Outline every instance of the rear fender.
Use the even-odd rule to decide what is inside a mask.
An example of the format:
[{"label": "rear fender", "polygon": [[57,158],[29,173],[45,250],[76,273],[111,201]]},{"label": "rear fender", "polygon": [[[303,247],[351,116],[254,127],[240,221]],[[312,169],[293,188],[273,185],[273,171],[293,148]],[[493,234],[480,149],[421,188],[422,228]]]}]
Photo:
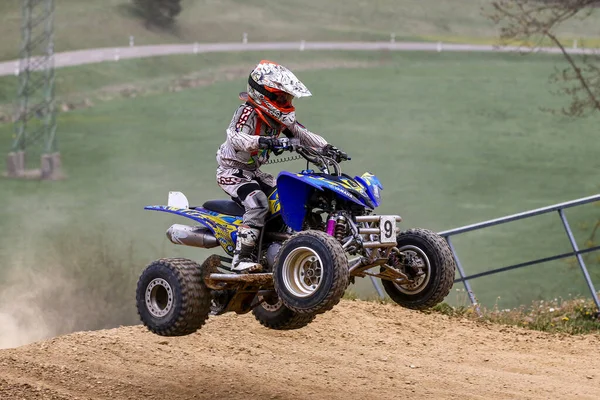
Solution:
[{"label": "rear fender", "polygon": [[218,213],[199,207],[194,209],[186,208],[182,208],[170,205],[155,205],[153,206],[147,206],[143,209],[149,210],[165,212],[185,217],[193,220],[208,228],[218,240],[221,246],[226,253],[231,256],[235,248],[235,244],[237,239],[237,228],[242,222],[241,217],[230,216]]}]

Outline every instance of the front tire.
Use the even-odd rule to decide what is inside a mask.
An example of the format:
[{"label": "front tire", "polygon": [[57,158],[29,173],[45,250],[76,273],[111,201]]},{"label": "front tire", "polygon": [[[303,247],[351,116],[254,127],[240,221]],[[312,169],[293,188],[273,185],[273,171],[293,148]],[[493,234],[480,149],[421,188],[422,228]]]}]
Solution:
[{"label": "front tire", "polygon": [[284,243],[279,251],[275,261],[273,276],[275,290],[278,296],[286,307],[295,312],[303,314],[320,314],[332,309],[341,299],[349,283],[349,273],[348,262],[343,249],[337,240],[324,232],[309,230],[295,234]]},{"label": "front tire", "polygon": [[148,265],[139,278],[136,293],[137,310],[143,324],[153,333],[163,336],[179,336],[188,335],[198,330],[206,321],[210,313],[211,301],[210,289],[204,284],[202,267],[193,261],[181,258],[167,258],[157,260]]},{"label": "front tire", "polygon": [[441,302],[449,293],[454,283],[455,271],[455,262],[451,251],[446,241],[438,234],[430,230],[417,228],[401,232],[397,237],[397,249],[406,255],[406,261],[404,265],[399,264],[398,254],[393,254],[390,258],[389,265],[399,269],[410,277],[414,279],[415,283],[402,285],[389,280],[382,280],[382,284],[386,292],[395,303],[407,308],[421,310],[430,308]]}]

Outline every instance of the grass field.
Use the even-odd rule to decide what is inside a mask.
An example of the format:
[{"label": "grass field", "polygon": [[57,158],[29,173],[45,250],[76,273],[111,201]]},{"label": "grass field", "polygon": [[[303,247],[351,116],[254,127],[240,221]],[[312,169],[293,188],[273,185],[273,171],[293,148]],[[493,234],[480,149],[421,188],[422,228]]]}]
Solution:
[{"label": "grass field", "polygon": [[[56,78],[56,95],[60,101],[76,101],[88,97],[109,100],[133,89],[145,92],[163,91],[194,83],[204,85],[211,84],[218,80],[230,80],[247,74],[260,55],[256,53],[236,52],[232,53],[208,53],[190,57],[186,55],[182,56],[154,57],[150,60],[139,59],[83,65],[75,68],[60,68],[55,70]],[[336,68],[356,66],[357,63],[382,63],[387,57],[384,53],[368,52],[320,52],[307,55],[302,52],[283,51],[285,52],[269,52],[274,57],[284,57],[290,66],[296,69],[317,68]],[[0,77],[0,107],[10,110],[17,94],[19,80],[13,76]]]},{"label": "grass field", "polygon": [[[306,0],[301,3],[290,0],[271,2],[260,0],[183,0],[183,11],[178,20],[177,29],[169,32],[146,29],[131,9],[129,0],[108,0],[98,1],[56,0],[56,51],[62,51],[86,48],[127,46],[131,34],[138,45],[185,42],[239,42],[246,31],[250,41],[389,40],[391,31],[395,33],[397,40],[424,40],[454,42],[493,43],[498,30],[481,14],[481,8],[488,9],[490,0],[379,0],[375,1],[347,0],[324,1]],[[18,52],[20,17],[19,0],[3,0],[0,4],[0,60],[16,59]],[[573,20],[560,29],[560,37],[567,41],[584,38],[597,46],[600,35],[599,15],[583,21]]]},{"label": "grass field", "polygon": [[[397,53],[391,54],[329,53],[319,65],[320,53],[305,52],[303,56],[313,64],[298,74],[315,96],[296,102],[301,122],[352,154],[353,160],[344,166],[347,173],[359,174],[367,170],[378,175],[384,185],[384,202],[379,213],[398,213],[404,217],[403,227],[423,226],[438,231],[597,193],[597,171],[600,166],[596,145],[598,117],[571,121],[539,111],[539,107],[561,106],[559,98],[549,96],[546,78],[559,58],[547,56],[526,57],[504,54]],[[25,265],[38,264],[61,237],[89,241],[102,232],[121,247],[132,243],[135,259],[130,268],[139,273],[145,263],[161,255],[191,255],[200,258],[209,253],[170,245],[163,232],[175,218],[142,210],[146,204],[165,204],[168,190],[181,190],[195,203],[225,196],[214,182],[216,149],[224,139],[224,131],[237,104],[237,93],[244,88],[245,76],[232,74],[228,80],[210,80],[211,84],[177,92],[155,92],[133,98],[118,97],[85,109],[59,115],[60,148],[69,179],[57,183],[0,180],[0,257],[6,260],[24,260]],[[472,273],[570,250],[556,214],[460,236],[454,242],[466,270]],[[564,261],[474,280],[472,285],[481,302],[508,307],[543,297],[585,293],[586,288],[578,268]],[[189,55],[174,59],[172,76],[193,70],[192,66],[212,65],[214,71],[233,62],[237,56],[209,55],[202,61]],[[301,66],[297,53],[240,54],[236,67],[246,71],[261,57]],[[593,222],[598,209],[590,205],[568,213],[581,246],[587,233],[583,224]],[[117,68],[146,71],[169,71],[169,59],[125,61]],[[85,75],[79,69],[63,69],[64,78],[72,79],[73,91]],[[351,60],[366,66],[333,70],[322,67]],[[275,173],[282,168],[300,170],[302,162],[266,166],[265,170]],[[9,147],[11,125],[0,125],[1,146]],[[82,85],[81,90],[98,91],[103,85],[99,82]],[[152,83],[155,72],[148,72],[137,84]],[[591,265],[591,274],[600,286],[598,263]],[[108,69],[88,67],[92,77]],[[361,291],[369,287],[365,279]]]}]

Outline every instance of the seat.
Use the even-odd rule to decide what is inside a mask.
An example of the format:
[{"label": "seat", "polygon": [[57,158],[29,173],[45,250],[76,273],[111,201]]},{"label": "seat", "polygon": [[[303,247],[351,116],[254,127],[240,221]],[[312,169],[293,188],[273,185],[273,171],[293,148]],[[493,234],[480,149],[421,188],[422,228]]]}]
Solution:
[{"label": "seat", "polygon": [[240,205],[236,202],[232,200],[211,200],[206,202],[201,206],[208,210],[219,213],[232,216],[241,216],[245,213],[245,209]]}]

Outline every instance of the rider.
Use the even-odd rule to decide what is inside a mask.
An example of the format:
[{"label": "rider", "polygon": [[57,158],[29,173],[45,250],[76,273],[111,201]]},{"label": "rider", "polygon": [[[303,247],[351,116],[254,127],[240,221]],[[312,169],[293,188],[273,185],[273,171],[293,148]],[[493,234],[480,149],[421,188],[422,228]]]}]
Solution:
[{"label": "rider", "polygon": [[245,207],[242,224],[238,228],[238,238],[231,267],[238,272],[259,272],[263,267],[251,258],[254,247],[257,241],[269,210],[267,194],[271,194],[275,187],[275,180],[273,176],[260,170],[260,166],[268,161],[269,153],[282,144],[280,133],[288,138],[290,142],[312,147],[328,153],[336,149],[320,136],[308,130],[296,120],[295,111],[292,100],[297,97],[307,97],[312,95],[301,81],[289,70],[283,66],[267,60],[262,60],[251,72],[248,79],[247,92],[239,93],[239,98],[246,102],[238,107],[226,131],[227,139],[219,148],[216,155],[218,166],[216,177],[218,185],[229,195]]}]

